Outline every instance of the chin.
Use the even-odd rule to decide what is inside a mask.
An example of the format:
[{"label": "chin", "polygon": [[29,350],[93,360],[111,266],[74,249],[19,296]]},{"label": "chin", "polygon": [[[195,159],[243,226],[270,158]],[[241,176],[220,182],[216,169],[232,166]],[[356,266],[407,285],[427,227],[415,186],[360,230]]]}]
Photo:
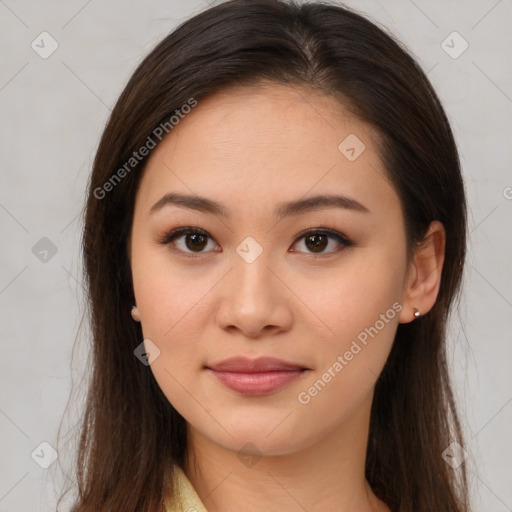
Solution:
[{"label": "chin", "polygon": [[278,421],[274,419],[263,419],[260,412],[259,417],[247,418],[243,420],[239,419],[234,423],[223,421],[223,428],[215,423],[215,428],[211,423],[194,426],[202,435],[223,448],[234,452],[241,457],[245,455],[260,456],[275,456],[291,454],[306,448],[313,443],[318,436],[315,432],[308,433],[304,428],[300,428],[291,421],[289,425],[284,425],[290,418],[283,420],[286,416],[281,414]]},{"label": "chin", "polygon": [[242,458],[246,455],[257,457],[279,456],[286,455],[299,451],[303,447],[298,439],[292,440],[290,434],[285,437],[277,436],[271,439],[265,434],[247,429],[247,432],[234,435],[233,438],[225,439],[212,439],[223,447],[236,453],[238,457]]}]

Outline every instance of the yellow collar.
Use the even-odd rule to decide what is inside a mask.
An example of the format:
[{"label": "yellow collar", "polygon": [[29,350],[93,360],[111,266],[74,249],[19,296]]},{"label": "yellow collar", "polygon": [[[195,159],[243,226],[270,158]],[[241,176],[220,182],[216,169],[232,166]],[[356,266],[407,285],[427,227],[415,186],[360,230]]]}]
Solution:
[{"label": "yellow collar", "polygon": [[174,479],[173,483],[176,497],[176,503],[171,503],[169,498],[167,495],[165,501],[166,511],[169,512],[208,512],[207,511],[189,480],[180,466],[176,465],[174,467]]}]

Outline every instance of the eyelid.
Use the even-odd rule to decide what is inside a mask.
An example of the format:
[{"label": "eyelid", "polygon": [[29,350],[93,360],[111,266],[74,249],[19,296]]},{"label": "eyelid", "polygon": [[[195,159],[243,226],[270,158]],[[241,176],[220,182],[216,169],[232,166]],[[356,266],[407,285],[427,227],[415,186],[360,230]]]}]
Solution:
[{"label": "eyelid", "polygon": [[299,240],[309,235],[318,234],[325,234],[335,239],[340,243],[346,246],[352,246],[356,244],[348,237],[341,232],[332,228],[322,227],[317,228],[309,228],[303,231],[297,235],[295,239],[294,244]]},{"label": "eyelid", "polygon": [[200,228],[191,226],[185,226],[183,227],[177,228],[163,234],[163,236],[158,239],[158,243],[165,245],[169,244],[173,240],[181,235],[186,234],[200,234],[209,238],[215,240],[208,232]]},{"label": "eyelid", "polygon": [[[308,235],[326,235],[334,239],[339,243],[341,247],[333,251],[317,253],[296,251],[292,250],[291,252],[295,252],[305,254],[309,257],[324,257],[338,253],[341,249],[351,247],[355,245],[353,241],[345,235],[337,230],[325,227],[317,227],[315,228],[309,228],[299,233],[295,238],[292,246]],[[185,226],[171,230],[158,239],[158,243],[162,245],[168,245],[181,236],[188,234],[199,234],[205,236],[219,245],[213,236],[206,231],[198,227],[188,226]],[[187,252],[177,249],[177,251],[189,257],[200,257],[212,251],[200,252]]]}]

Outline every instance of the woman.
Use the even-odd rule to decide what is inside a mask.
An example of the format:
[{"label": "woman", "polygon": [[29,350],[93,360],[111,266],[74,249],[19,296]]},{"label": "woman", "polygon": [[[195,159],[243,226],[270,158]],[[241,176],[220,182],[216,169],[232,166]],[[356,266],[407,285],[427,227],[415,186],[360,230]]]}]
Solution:
[{"label": "woman", "polygon": [[[469,511],[462,435],[446,366],[445,328],[462,276],[466,237],[465,194],[456,147],[445,113],[427,78],[410,55],[397,42],[365,18],[338,5],[267,0],[233,0],[208,9],[179,26],[143,60],[119,98],[101,140],[91,176],[83,242],[94,339],[94,362],[78,458],[79,498],[72,511],[254,510],[441,511]],[[459,460],[448,464],[447,452]]]}]

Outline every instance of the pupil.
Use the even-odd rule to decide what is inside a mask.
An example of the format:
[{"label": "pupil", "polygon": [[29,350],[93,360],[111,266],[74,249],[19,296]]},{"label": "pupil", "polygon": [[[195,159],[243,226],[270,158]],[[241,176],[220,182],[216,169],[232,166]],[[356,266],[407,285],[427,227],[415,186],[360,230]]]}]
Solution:
[{"label": "pupil", "polygon": [[[206,246],[206,237],[200,234],[190,234],[192,235],[187,235],[187,247],[192,250],[197,249],[201,250],[202,249]],[[190,247],[189,243],[188,243],[191,239],[192,241],[192,247]],[[197,243],[199,239],[199,244],[197,244]]]},{"label": "pupil", "polygon": [[[306,244],[308,248],[314,252],[321,252],[324,248],[325,250],[327,237],[324,235],[319,234],[321,235],[311,235],[306,238]],[[312,246],[310,248],[309,242],[312,242]],[[316,242],[313,241],[316,239]]]}]

